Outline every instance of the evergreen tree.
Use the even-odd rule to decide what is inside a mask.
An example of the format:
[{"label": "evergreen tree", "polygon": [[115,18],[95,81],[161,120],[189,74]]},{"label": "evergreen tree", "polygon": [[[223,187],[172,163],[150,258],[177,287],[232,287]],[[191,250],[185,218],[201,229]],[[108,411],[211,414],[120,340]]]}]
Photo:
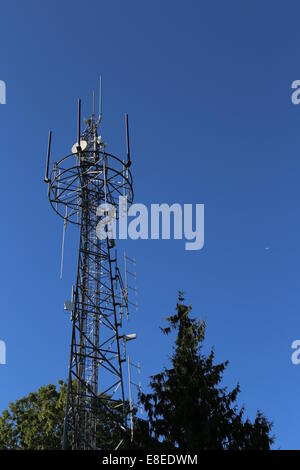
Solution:
[{"label": "evergreen tree", "polygon": [[150,383],[151,393],[141,395],[141,399],[149,418],[148,427],[148,433],[156,442],[159,447],[166,449],[233,449],[237,450],[252,449],[269,449],[274,439],[270,435],[272,425],[260,411],[253,423],[244,417],[244,408],[238,409],[236,402],[240,389],[238,384],[231,392],[225,387],[220,386],[223,374],[228,365],[228,361],[218,364],[214,364],[214,349],[207,357],[203,354],[202,349],[206,327],[205,322],[190,317],[191,307],[183,304],[182,292],[180,294],[176,309],[176,314],[167,318],[168,326],[161,330],[166,334],[170,334],[173,329],[177,334],[176,342],[171,360],[172,367],[152,377]]}]

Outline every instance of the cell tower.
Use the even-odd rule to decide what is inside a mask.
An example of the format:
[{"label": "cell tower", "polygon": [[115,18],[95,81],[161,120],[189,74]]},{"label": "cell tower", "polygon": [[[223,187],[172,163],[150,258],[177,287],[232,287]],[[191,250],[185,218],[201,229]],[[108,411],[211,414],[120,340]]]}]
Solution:
[{"label": "cell tower", "polygon": [[110,232],[110,224],[105,225],[108,237],[100,239],[97,235],[97,225],[106,218],[113,215],[109,212],[113,209],[115,221],[123,215],[119,211],[119,202],[124,201],[123,209],[133,202],[133,191],[132,176],[129,169],[131,164],[128,125],[128,114],[125,115],[127,158],[126,163],[116,156],[107,153],[105,144],[98,132],[102,117],[101,95],[102,89],[100,76],[99,113],[95,118],[95,96],[93,92],[93,109],[91,118],[85,121],[85,129],[81,132],[81,99],[78,100],[78,123],[77,142],[73,146],[71,154],[54,163],[53,168],[49,176],[49,165],[52,134],[50,130],[46,163],[45,181],[48,185],[48,197],[53,208],[63,219],[63,232],[61,274],[63,265],[65,231],[68,223],[78,225],[80,230],[76,286],[72,288],[72,299],[65,303],[65,309],[71,312],[72,330],[67,399],[64,425],[63,448],[70,448],[70,442],[73,449],[94,449],[101,448],[101,435],[99,445],[99,431],[104,410],[116,424],[114,442],[118,439],[115,449],[122,445],[124,432],[132,421],[132,403],[127,410],[122,367],[124,362],[126,368],[126,343],[137,335],[122,332],[122,320],[124,312],[128,316],[128,286],[123,284],[122,278],[117,262],[116,240]]}]

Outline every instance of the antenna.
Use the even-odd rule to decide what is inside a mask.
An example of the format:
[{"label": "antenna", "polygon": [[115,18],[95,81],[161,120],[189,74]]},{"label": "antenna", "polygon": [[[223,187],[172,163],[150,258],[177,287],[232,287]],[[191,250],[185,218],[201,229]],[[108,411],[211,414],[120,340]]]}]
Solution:
[{"label": "antenna", "polygon": [[66,204],[66,214],[64,218],[63,229],[62,245],[61,258],[60,276],[60,279],[62,279],[63,271],[64,253],[65,237],[65,236],[67,224],[68,214],[68,207]]},{"label": "antenna", "polygon": [[127,270],[127,260],[126,253],[124,250],[124,261],[125,279],[125,294],[126,298],[125,299],[126,311],[126,315],[127,321],[129,317],[128,300],[128,287]]},{"label": "antenna", "polygon": [[80,143],[81,129],[81,100],[79,97],[78,102],[78,128],[77,145],[77,150],[80,151],[81,149]]},{"label": "antenna", "polygon": [[60,177],[61,171],[59,168],[58,171],[56,166],[55,169],[55,175],[57,178],[57,184],[55,193],[56,207],[56,212],[58,209],[58,203],[60,191]]},{"label": "antenna", "polygon": [[[127,320],[129,317],[129,307],[131,306],[135,307],[137,313],[138,309],[138,291],[137,287],[136,264],[136,260],[137,259],[128,257],[128,256],[124,250],[124,259],[125,281],[125,288],[124,290],[126,298],[126,314]],[[129,298],[129,293],[130,291],[134,293],[135,297],[135,303],[132,302]],[[129,285],[129,276],[133,279],[134,285],[134,287],[131,286],[133,285]],[[128,268],[128,264],[130,264],[129,270]],[[133,273],[131,269],[131,267],[133,269]]]},{"label": "antenna", "polygon": [[102,118],[102,77],[100,74],[99,83],[99,108],[98,125],[101,122]]},{"label": "antenna", "polygon": [[45,176],[44,180],[47,184],[49,181],[49,164],[50,158],[51,144],[52,136],[52,132],[51,130],[49,131],[48,142],[47,154],[46,161],[46,165]]},{"label": "antenna", "polygon": [[130,148],[129,133],[128,116],[127,112],[125,115],[125,119],[126,137],[126,143],[127,159],[126,168],[129,168],[131,164],[130,153]]},{"label": "antenna", "polygon": [[140,377],[141,373],[141,366],[139,361],[137,364],[137,368],[139,380],[138,387],[138,393],[140,409],[140,413],[143,414],[143,406],[142,402],[140,398],[142,393],[142,386]]},{"label": "antenna", "polygon": [[93,102],[92,109],[92,122],[94,122],[95,114],[95,92],[93,89],[93,97],[92,104]]},{"label": "antenna", "polygon": [[[132,390],[132,385],[137,391],[137,401],[139,405],[140,409],[140,413],[143,414],[143,408],[140,396],[142,392],[142,389],[140,377],[141,372],[140,361],[136,364],[131,361],[129,355],[127,355],[128,375],[129,388],[128,386],[129,394],[129,411],[131,438],[131,442],[133,441],[134,433],[134,413],[133,415],[134,409],[134,402]],[[138,384],[132,380],[132,374],[131,369],[133,368],[136,370],[138,375]]]},{"label": "antenna", "polygon": [[107,193],[106,176],[107,176],[106,169],[106,159],[103,155],[103,172],[104,188],[104,197],[105,209],[107,206]]},{"label": "antenna", "polygon": [[134,432],[133,423],[133,407],[132,398],[131,379],[130,360],[129,354],[128,356],[128,373],[129,391],[129,405],[130,423],[130,428],[131,442],[133,442],[133,436]]}]

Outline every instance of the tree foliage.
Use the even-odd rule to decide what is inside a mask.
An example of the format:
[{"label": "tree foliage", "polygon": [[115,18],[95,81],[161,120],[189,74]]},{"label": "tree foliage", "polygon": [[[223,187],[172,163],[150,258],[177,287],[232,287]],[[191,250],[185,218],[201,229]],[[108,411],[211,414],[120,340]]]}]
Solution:
[{"label": "tree foliage", "polygon": [[244,418],[244,408],[238,409],[236,402],[240,389],[238,384],[231,392],[220,385],[225,371],[228,365],[228,361],[218,364],[214,364],[214,350],[207,356],[203,355],[202,347],[205,336],[206,323],[190,317],[191,307],[184,305],[182,294],[180,293],[175,315],[167,318],[168,326],[161,330],[167,335],[175,331],[177,336],[171,360],[171,368],[153,376],[150,383],[151,393],[141,395],[141,399],[148,414],[148,432],[162,448],[171,449],[177,448],[182,449],[269,449],[274,439],[270,436],[272,425],[260,411],[253,422]]},{"label": "tree foliage", "polygon": [[39,388],[38,392],[33,392],[9,405],[9,409],[4,410],[0,419],[0,449],[20,449],[24,450],[29,449],[57,449],[61,448],[61,439],[62,435],[66,396],[66,384],[60,381],[58,390],[51,384]]},{"label": "tree foliage", "polygon": [[[231,391],[221,385],[223,375],[228,365],[227,361],[216,365],[213,348],[207,356],[203,352],[206,326],[205,322],[191,317],[191,306],[185,306],[180,293],[175,315],[167,317],[167,326],[161,330],[166,334],[175,333],[176,338],[171,359],[171,367],[150,378],[150,393],[144,394],[140,397],[148,416],[146,421],[135,417],[134,443],[130,442],[130,432],[121,433],[122,415],[121,408],[110,409],[102,402],[98,409],[97,448],[113,450],[121,439],[124,439],[123,448],[153,449],[170,450],[176,448],[188,450],[217,449],[243,450],[258,449],[269,449],[273,441],[271,435],[272,423],[259,411],[253,422],[244,416],[245,412],[244,408],[238,409],[237,400],[240,389],[238,385]],[[10,404],[0,417],[0,449],[61,449],[67,388],[65,383],[60,380],[58,389],[52,384],[45,386],[23,398]],[[71,448],[72,435],[67,437]]]},{"label": "tree foliage", "polygon": [[[24,450],[28,449],[41,450],[53,450],[62,448],[62,441],[65,411],[67,390],[67,384],[60,380],[58,389],[52,384],[40,387],[37,392],[32,392],[27,396],[10,404],[8,409],[4,410],[0,419],[0,449],[7,449]],[[123,417],[120,406],[113,410],[109,404],[109,400],[104,399],[98,404],[96,412],[98,414],[97,427],[97,447],[104,450],[114,449],[122,438],[129,443],[129,436],[122,431]],[[68,437],[68,448],[72,449],[72,434],[70,433]],[[76,387],[75,380],[72,385],[75,393]],[[126,402],[125,407],[129,405]]]}]

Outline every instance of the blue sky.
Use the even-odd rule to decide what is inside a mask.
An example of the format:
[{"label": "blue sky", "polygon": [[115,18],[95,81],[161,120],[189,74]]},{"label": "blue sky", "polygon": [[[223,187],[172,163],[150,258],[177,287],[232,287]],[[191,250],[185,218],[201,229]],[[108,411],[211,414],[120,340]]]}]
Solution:
[{"label": "blue sky", "polygon": [[76,99],[81,95],[84,116],[89,115],[92,89],[97,87],[99,72],[103,74],[103,135],[112,154],[124,155],[124,113],[129,112],[136,203],[205,203],[205,248],[199,252],[185,251],[183,241],[132,241],[122,246],[137,259],[140,310],[129,326],[139,334],[131,354],[142,363],[142,383],[147,386],[148,376],[160,370],[166,363],[171,344],[159,333],[163,318],[174,311],[178,289],[183,290],[196,315],[207,320],[207,347],[215,345],[217,360],[229,359],[230,364],[224,380],[228,386],[241,385],[240,401],[252,419],[259,407],[274,423],[275,447],[299,449],[299,402],[300,368],[291,363],[291,342],[300,338],[300,188],[300,107],[291,103],[291,82],[300,78],[300,63],[298,55],[300,6],[298,2],[180,1],[65,1],[44,2],[29,0],[2,3],[0,37],[1,62],[0,77],[7,84],[7,104],[0,107],[1,173],[0,197],[1,229],[1,292],[0,337],[7,345],[7,366],[0,366],[0,409],[39,386],[66,377],[70,338],[70,323],[63,311],[63,303],[70,295],[71,285],[75,281],[76,233],[70,229],[67,234],[64,279],[59,281],[59,265],[62,225],[48,203],[43,177],[48,129],[53,129],[53,159],[68,154],[76,138]]}]

